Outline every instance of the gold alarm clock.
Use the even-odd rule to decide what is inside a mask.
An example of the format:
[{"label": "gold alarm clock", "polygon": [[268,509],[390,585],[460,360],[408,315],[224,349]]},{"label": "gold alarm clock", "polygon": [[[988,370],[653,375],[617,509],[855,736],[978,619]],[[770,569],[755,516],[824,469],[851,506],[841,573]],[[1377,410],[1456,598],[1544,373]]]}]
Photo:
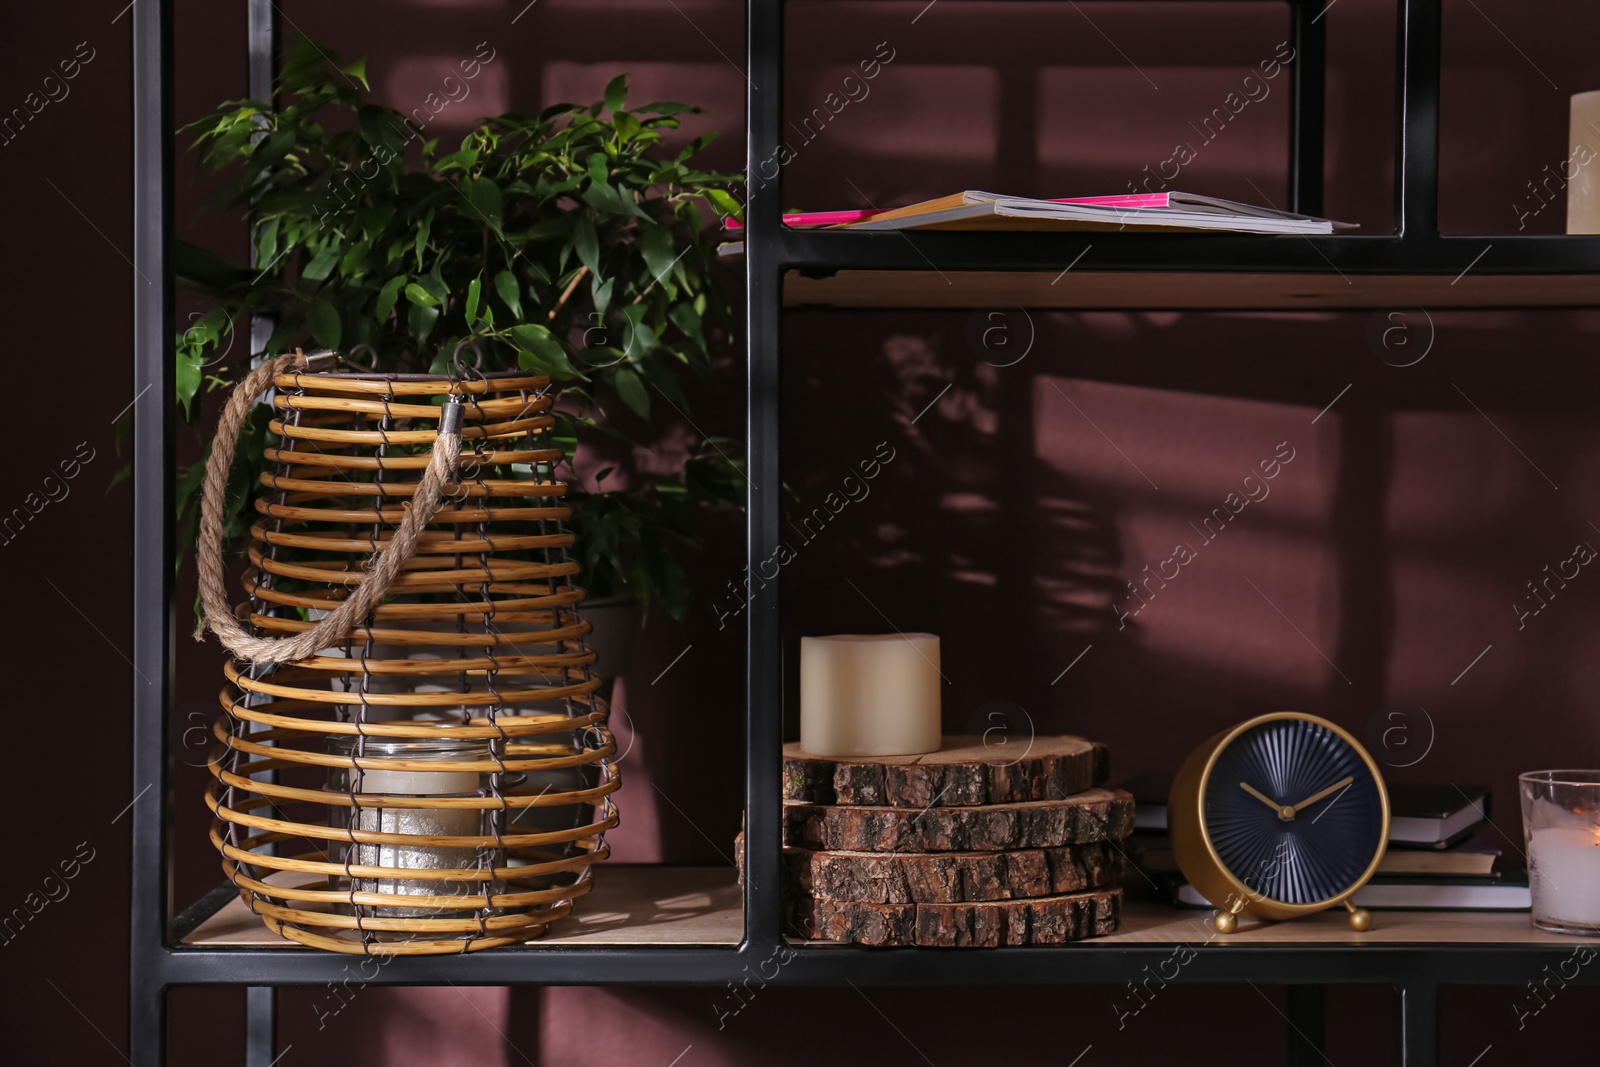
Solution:
[{"label": "gold alarm clock", "polygon": [[1285,920],[1345,904],[1351,926],[1358,931],[1370,928],[1370,915],[1349,900],[1375,873],[1386,847],[1390,816],[1387,793],[1377,764],[1351,735],[1333,723],[1302,712],[1277,712],[1248,720],[1207,740],[1190,755],[1176,776],[1168,801],[1169,830],[1175,861],[1191,885],[1219,910],[1214,923],[1219,933],[1233,933],[1241,913],[1265,920]]}]

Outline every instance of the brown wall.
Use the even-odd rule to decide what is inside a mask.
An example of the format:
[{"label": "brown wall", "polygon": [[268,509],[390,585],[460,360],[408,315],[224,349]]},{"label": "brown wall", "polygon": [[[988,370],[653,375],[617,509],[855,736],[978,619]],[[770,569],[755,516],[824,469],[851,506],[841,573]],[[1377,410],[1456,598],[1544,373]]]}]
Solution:
[{"label": "brown wall", "polygon": [[[1581,576],[1520,630],[1510,604],[1578,541],[1600,539],[1596,434],[1595,312],[1435,312],[1404,318],[1412,350],[1383,347],[1383,316],[805,312],[785,320],[785,472],[800,518],[882,441],[896,453],[869,493],[798,551],[785,579],[786,648],[805,634],[895,627],[941,633],[947,662],[946,730],[983,723],[994,699],[1022,708],[1037,730],[1081,732],[1112,743],[1119,776],[1168,765],[1214,729],[1259,711],[1288,706],[1321,712],[1374,740],[1396,778],[1491,785],[1503,849],[1521,846],[1513,777],[1526,768],[1600,763],[1591,683],[1598,593]],[[9,900],[16,907],[64,860],[93,853],[69,888],[5,945],[4,1035],[17,1063],[111,1062],[125,1039],[126,825],[155,811],[129,774],[126,756],[130,631],[129,487],[118,485],[111,419],[143,389],[127,372],[132,300],[128,25],[121,1],[30,7],[8,38],[0,107],[17,105],[86,40],[95,58],[0,153],[9,239],[3,264],[22,424],[0,504],[18,505],[84,443],[95,458],[1,551],[13,610]],[[1243,86],[1286,37],[1279,4],[908,3],[793,3],[787,107],[797,126],[839,88],[856,97],[814,135],[796,131],[782,199],[796,208],[890,205],[966,187],[1034,195],[1120,191],[1186,143],[1197,150],[1175,187],[1259,202],[1283,197],[1287,78]],[[1013,1063],[1085,1063],[1280,1062],[1280,991],[1177,985],[1119,1032],[1120,990],[768,990],[719,1032],[712,990],[595,990],[405,991],[371,989],[319,1032],[314,990],[282,994],[284,1063],[665,1063],[758,1064],[918,1062],[959,1063],[993,1059],[999,1034]],[[706,105],[685,135],[721,128],[710,164],[742,169],[742,5],[718,0],[441,0],[331,5],[295,0],[283,15],[346,57],[366,54],[381,99],[409,110],[456,59],[488,40],[498,56],[471,96],[436,120],[447,138],[487,111],[595,97],[609,77],[628,70],[637,95]],[[1590,46],[1600,21],[1589,5],[1447,0],[1442,205],[1445,229],[1461,233],[1560,232],[1561,204],[1535,212],[1526,184],[1565,159],[1566,94],[1600,85]],[[614,844],[621,859],[719,863],[740,817],[741,645],[716,623],[724,582],[739,579],[737,530],[713,523],[687,632],[655,626],[639,652],[642,678],[695,647],[657,687],[624,684],[617,701],[636,731]],[[1330,11],[1329,214],[1384,233],[1391,223],[1393,5],[1343,0]],[[1447,996],[1446,1062],[1520,1063],[1575,1049],[1595,993],[1573,987],[1518,1031],[1512,990],[1459,990]],[[216,881],[186,729],[208,717],[218,672],[214,648],[179,643],[174,723],[180,900]],[[175,116],[182,123],[245,91],[242,8],[180,0]],[[1154,565],[1283,441],[1295,450],[1267,499],[1252,505],[1122,629],[1127,582]],[[238,990],[182,990],[174,996],[174,1063],[236,1062],[244,998]],[[1395,998],[1373,989],[1336,991],[1330,1009],[1332,1062],[1387,1063]],[[203,205],[217,183],[179,156],[178,235],[239,257],[243,231]],[[696,420],[712,431],[739,432],[740,369],[732,360]],[[1209,142],[1193,128],[1241,86],[1257,96]],[[1385,713],[1402,706],[1428,754],[1380,744]],[[842,82],[861,60],[893,54],[870,84]],[[203,301],[179,294],[179,323]]]}]

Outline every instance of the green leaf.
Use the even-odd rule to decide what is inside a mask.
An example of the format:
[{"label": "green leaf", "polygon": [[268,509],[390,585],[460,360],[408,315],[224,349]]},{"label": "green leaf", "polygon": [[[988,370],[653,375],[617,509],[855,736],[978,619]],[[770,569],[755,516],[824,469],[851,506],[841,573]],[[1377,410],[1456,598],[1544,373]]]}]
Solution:
[{"label": "green leaf", "polygon": [[700,113],[701,109],[695,106],[673,102],[657,102],[645,105],[635,109],[640,113],[652,114],[665,117],[683,113]]},{"label": "green leaf", "polygon": [[440,317],[440,313],[437,307],[430,307],[413,304],[408,311],[407,321],[411,331],[419,344],[425,341]]},{"label": "green leaf", "polygon": [[435,308],[441,303],[417,282],[411,282],[405,286],[404,292],[409,303],[415,306],[425,308]]},{"label": "green leaf", "polygon": [[649,420],[650,400],[644,381],[637,372],[627,367],[617,369],[614,379],[614,383],[618,393],[625,405],[642,419]]},{"label": "green leaf", "polygon": [[371,251],[370,242],[364,239],[348,249],[340,260],[340,274],[346,278],[363,273],[361,265]]},{"label": "green leaf", "polygon": [[338,349],[341,337],[341,321],[338,311],[331,302],[319,296],[306,308],[305,317],[313,337],[318,344],[326,348]]},{"label": "green leaf", "polygon": [[431,209],[426,215],[418,228],[413,244],[416,260],[416,269],[418,273],[423,273],[423,256],[430,236],[433,213]]},{"label": "green leaf", "polygon": [[380,291],[374,309],[374,317],[380,323],[386,322],[394,306],[401,288],[407,281],[407,277],[403,275],[397,275],[386,282]]},{"label": "green leaf", "polygon": [[273,217],[261,226],[257,234],[256,247],[256,262],[264,270],[275,261],[278,251],[278,235],[281,220],[277,217]]},{"label": "green leaf", "polygon": [[581,216],[574,227],[573,236],[574,247],[582,264],[590,269],[591,273],[598,277],[600,275],[598,238],[592,221],[586,216]]},{"label": "green leaf", "polygon": [[450,295],[450,291],[442,276],[441,271],[442,260],[437,260],[432,271],[416,280],[440,305],[446,304]]},{"label": "green leaf", "polygon": [[256,145],[250,156],[250,166],[254,168],[266,168],[277,164],[282,161],[293,147],[297,138],[294,130],[278,129],[269,134]]},{"label": "green leaf", "polygon": [[665,227],[640,223],[642,234],[640,245],[640,252],[653,279],[660,284],[669,282],[667,275],[675,261],[672,233]]},{"label": "green leaf", "polygon": [[178,350],[175,369],[175,390],[177,398],[184,409],[187,418],[190,414],[190,407],[201,383],[202,375],[203,354],[198,346],[186,345]]},{"label": "green leaf", "polygon": [[383,147],[396,151],[402,148],[406,140],[398,121],[399,117],[396,112],[384,107],[369,104],[361,107],[359,111],[359,125],[363,139],[375,147]]},{"label": "green leaf", "polygon": [[668,314],[668,319],[691,340],[702,355],[706,355],[706,347],[702,329],[702,317],[691,304],[679,301],[674,303]]},{"label": "green leaf", "polygon": [[346,65],[339,68],[340,72],[348,76],[358,79],[365,90],[370,91],[366,75],[366,57],[362,57]]},{"label": "green leaf", "polygon": [[627,76],[623,74],[615,78],[607,84],[604,91],[605,107],[614,113],[624,110],[627,91]]},{"label": "green leaf", "polygon": [[610,305],[614,288],[615,278],[609,278],[601,282],[591,274],[591,292],[596,312],[602,317]]},{"label": "green leaf", "polygon": [[496,274],[494,281],[496,292],[511,311],[514,317],[518,319],[522,317],[520,298],[520,288],[516,276],[509,270],[502,270]]},{"label": "green leaf", "polygon": [[502,192],[491,178],[481,177],[471,181],[470,186],[466,191],[468,199],[475,212],[493,228],[498,229],[501,223],[502,209]]},{"label": "green leaf", "polygon": [[561,342],[545,327],[532,324],[523,324],[512,327],[510,333],[520,351],[519,364],[526,368],[538,370],[560,380],[584,377],[571,363]]},{"label": "green leaf", "polygon": [[645,219],[650,218],[639,206],[631,194],[603,181],[592,181],[582,194],[582,200],[590,206],[604,213],[629,216]]},{"label": "green leaf", "polygon": [[469,283],[464,311],[466,320],[470,327],[476,320],[481,290],[481,276],[476,276]]},{"label": "green leaf", "polygon": [[331,243],[319,251],[301,273],[303,279],[309,281],[320,282],[326,279],[337,264],[342,254],[342,248],[336,243]]},{"label": "green leaf", "polygon": [[723,190],[717,189],[705,189],[700,192],[721,215],[743,222],[743,206],[730,194]]}]

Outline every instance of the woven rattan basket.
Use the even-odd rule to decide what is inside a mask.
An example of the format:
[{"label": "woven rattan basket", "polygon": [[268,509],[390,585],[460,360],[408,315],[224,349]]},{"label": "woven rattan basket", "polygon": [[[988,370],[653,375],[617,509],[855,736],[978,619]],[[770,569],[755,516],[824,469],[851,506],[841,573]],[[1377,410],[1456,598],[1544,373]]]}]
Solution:
[{"label": "woven rattan basket", "polygon": [[[321,360],[282,356],[241,383],[223,416],[208,475],[200,548],[206,622],[236,657],[226,668],[207,800],[224,872],[268,927],[305,945],[347,953],[432,954],[480,950],[536,938],[591,887],[591,865],[608,855],[603,834],[616,824],[614,749],[585,637],[562,484],[553,477],[549,379],[517,373],[440,376],[311,372]],[[275,386],[273,431],[277,436],[254,508],[242,604],[230,609],[221,566],[220,508],[238,425],[267,385]]]}]

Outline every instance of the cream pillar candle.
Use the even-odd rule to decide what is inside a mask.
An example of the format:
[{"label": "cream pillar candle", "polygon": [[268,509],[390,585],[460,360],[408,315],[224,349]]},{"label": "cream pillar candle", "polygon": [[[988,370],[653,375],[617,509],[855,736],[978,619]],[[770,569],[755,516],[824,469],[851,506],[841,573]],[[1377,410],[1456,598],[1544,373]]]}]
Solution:
[{"label": "cream pillar candle", "polygon": [[936,751],[941,743],[940,647],[937,635],[919,634],[847,635],[801,638],[801,746],[805,751],[820,755],[880,756],[917,754]]},{"label": "cream pillar candle", "polygon": [[1569,134],[1567,148],[1570,154],[1563,176],[1567,181],[1567,218],[1566,233],[1571,234],[1600,234],[1600,161],[1596,161],[1596,153],[1600,151],[1600,90],[1575,94],[1571,97]]}]

